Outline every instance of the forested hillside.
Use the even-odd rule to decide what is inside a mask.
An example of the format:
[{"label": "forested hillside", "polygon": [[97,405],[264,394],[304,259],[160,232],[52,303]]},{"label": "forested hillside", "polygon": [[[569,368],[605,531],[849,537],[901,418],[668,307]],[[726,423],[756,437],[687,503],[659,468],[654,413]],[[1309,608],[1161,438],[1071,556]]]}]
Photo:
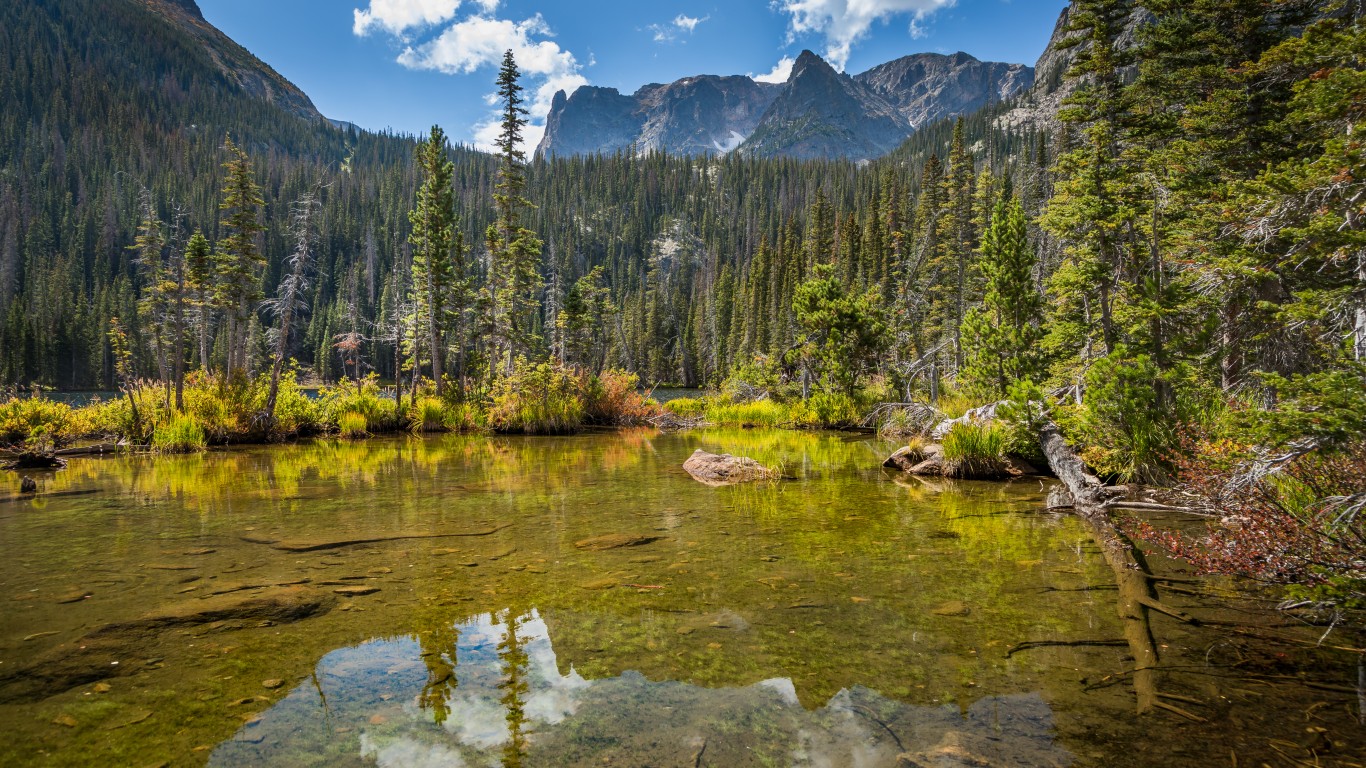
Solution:
[{"label": "forested hillside", "polygon": [[[1055,383],[1077,383],[1096,366],[1151,366],[1160,402],[1177,386],[1257,387],[1257,374],[1326,371],[1359,357],[1366,342],[1358,190],[1356,27],[1345,10],[1306,29],[1319,3],[1144,2],[1156,21],[1139,32],[1137,45],[1119,44],[1132,8],[1119,0],[1078,0],[1060,47],[1072,48],[1074,91],[1053,129],[1007,129],[999,106],[954,124],[929,125],[896,153],[870,164],[624,155],[531,163],[526,169],[527,224],[543,241],[531,328],[536,354],[566,357],[565,323],[556,323],[577,281],[600,267],[611,310],[596,330],[603,363],[627,367],[651,383],[714,384],[758,356],[796,371],[789,355],[808,334],[792,304],[800,285],[825,263],[844,294],[874,293],[870,311],[886,314],[870,368],[904,393],[932,354],[939,377],[965,371],[986,342],[969,327],[1001,325],[989,232],[1013,197],[1022,202],[1029,288],[1041,297],[1037,313],[1015,321],[1036,329],[1039,375]],[[263,266],[253,278],[261,296],[273,294],[285,271],[290,204],[320,183],[316,272],[290,355],[323,380],[370,369],[394,377],[394,341],[412,281],[409,216],[419,180],[414,140],[334,127],[284,98],[267,99],[219,66],[225,56],[185,21],[196,16],[179,5],[61,2],[27,1],[3,10],[5,111],[0,117],[0,293],[4,308],[0,380],[63,387],[109,387],[115,376],[106,331],[116,315],[129,331],[137,372],[154,376],[161,365],[147,301],[156,271],[132,246],[147,212],[166,229],[162,261],[183,250],[197,228],[212,245],[222,237],[225,140],[244,148],[262,192]],[[493,217],[494,157],[453,148],[456,227],[465,236],[474,286],[489,278],[484,230]],[[269,315],[250,312],[249,367],[267,367]],[[206,329],[210,366],[225,352],[221,312],[209,305],[192,320]],[[453,347],[478,346],[478,307],[472,302]],[[188,345],[191,366],[203,364],[197,345]]]}]

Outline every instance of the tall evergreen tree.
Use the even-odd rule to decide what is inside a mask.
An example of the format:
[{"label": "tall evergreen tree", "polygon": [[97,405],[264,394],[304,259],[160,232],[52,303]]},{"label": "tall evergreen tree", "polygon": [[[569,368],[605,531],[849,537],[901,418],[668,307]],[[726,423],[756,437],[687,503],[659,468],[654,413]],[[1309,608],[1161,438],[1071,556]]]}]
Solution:
[{"label": "tall evergreen tree", "polygon": [[463,249],[463,240],[455,231],[455,209],[453,180],[454,164],[448,157],[447,139],[442,129],[434,124],[429,136],[418,144],[416,156],[423,183],[418,191],[417,206],[407,215],[412,228],[407,242],[413,245],[411,303],[415,314],[408,324],[414,331],[410,352],[414,371],[420,367],[420,350],[425,346],[431,362],[431,372],[438,396],[442,394],[444,373],[443,356],[446,346],[446,335],[452,316],[463,311],[463,282],[455,267],[455,252]]},{"label": "tall evergreen tree", "polygon": [[1004,397],[1011,384],[1018,381],[1041,381],[1044,370],[1038,346],[1041,337],[1042,297],[1037,291],[1034,272],[1038,259],[1029,242],[1025,216],[1019,198],[998,202],[982,240],[980,268],[985,278],[985,296],[982,304],[969,311],[963,322],[962,332],[965,349],[965,366],[959,379],[969,387],[996,399]]},{"label": "tall evergreen tree", "polygon": [[217,299],[227,318],[225,371],[228,376],[247,371],[250,325],[256,302],[262,298],[261,280],[266,261],[257,239],[264,227],[260,220],[260,210],[264,203],[250,157],[228,137],[223,148],[228,156],[223,165],[225,179],[219,209],[226,213],[220,224],[227,233],[219,239],[215,256]]},{"label": "tall evergreen tree", "polygon": [[522,147],[522,133],[527,121],[517,65],[512,50],[507,50],[497,78],[498,96],[502,105],[501,133],[496,141],[500,162],[494,197],[496,221],[488,227],[486,238],[491,261],[487,292],[490,309],[495,361],[501,362],[505,374],[511,374],[517,355],[531,353],[536,340],[533,325],[537,313],[542,282],[539,266],[542,244],[536,233],[523,225],[523,214],[532,205],[525,197],[525,153]]}]

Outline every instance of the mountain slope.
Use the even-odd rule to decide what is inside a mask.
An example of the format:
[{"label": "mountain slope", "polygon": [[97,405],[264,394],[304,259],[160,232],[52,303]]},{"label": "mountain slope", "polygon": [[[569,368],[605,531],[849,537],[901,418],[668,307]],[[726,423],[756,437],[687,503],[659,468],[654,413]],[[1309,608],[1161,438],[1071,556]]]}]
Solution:
[{"label": "mountain slope", "polygon": [[901,143],[912,130],[910,123],[891,102],[856,80],[837,71],[811,51],[803,51],[795,63],[788,81],[763,116],[753,134],[739,148],[744,154],[756,156],[783,156],[801,159],[836,158],[870,159],[887,153]]}]

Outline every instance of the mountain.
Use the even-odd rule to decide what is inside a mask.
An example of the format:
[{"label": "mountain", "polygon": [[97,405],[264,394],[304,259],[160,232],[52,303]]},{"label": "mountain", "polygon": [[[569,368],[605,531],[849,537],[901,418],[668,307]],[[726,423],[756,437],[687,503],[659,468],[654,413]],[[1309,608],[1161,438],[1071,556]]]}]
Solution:
[{"label": "mountain", "polygon": [[772,157],[869,159],[888,153],[920,126],[937,119],[968,113],[1018,94],[1033,84],[1033,70],[1026,65],[982,62],[963,52],[950,55],[927,53],[909,55],[853,76],[840,73],[811,51],[802,52],[785,84],[760,83],[748,77],[702,75],[664,84],[650,84],[627,96],[612,88],[583,86],[571,94],[557,93],[547,120],[547,130],[536,152],[543,156],[606,154],[633,148],[638,153],[659,150],[677,154],[719,154],[738,149],[750,156]]},{"label": "mountain", "polygon": [[868,86],[836,70],[814,53],[804,50],[795,63],[788,81],[764,114],[754,132],[739,148],[744,154],[763,157],[781,156],[802,159],[846,157],[856,159],[871,159],[890,152],[913,131],[913,126],[892,103]]},{"label": "mountain", "polygon": [[729,151],[753,131],[764,111],[773,100],[781,86],[756,82],[748,77],[703,75],[684,79],[668,84],[648,84],[629,97],[612,88],[583,86],[567,97],[562,90],[555,95],[547,121],[547,131],[537,153],[561,156],[612,153],[634,145],[639,153],[657,150],[690,155]]}]

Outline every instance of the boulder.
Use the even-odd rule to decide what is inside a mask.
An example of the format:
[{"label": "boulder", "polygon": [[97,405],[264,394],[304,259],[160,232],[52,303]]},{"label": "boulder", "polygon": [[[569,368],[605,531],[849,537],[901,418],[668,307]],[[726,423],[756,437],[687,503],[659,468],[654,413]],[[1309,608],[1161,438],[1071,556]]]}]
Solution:
[{"label": "boulder", "polygon": [[902,446],[883,462],[883,467],[908,472],[915,466],[929,458],[924,450],[917,446]]},{"label": "boulder", "polygon": [[944,473],[944,463],[941,456],[935,455],[927,458],[923,461],[907,470],[911,474],[922,476],[942,476]]},{"label": "boulder", "polygon": [[27,476],[22,477],[20,491],[23,494],[36,494],[38,490],[37,482],[31,477]]},{"label": "boulder", "polygon": [[777,478],[777,472],[760,464],[753,459],[725,454],[714,454],[698,449],[684,462],[683,467],[694,479],[709,485],[722,485]]}]

